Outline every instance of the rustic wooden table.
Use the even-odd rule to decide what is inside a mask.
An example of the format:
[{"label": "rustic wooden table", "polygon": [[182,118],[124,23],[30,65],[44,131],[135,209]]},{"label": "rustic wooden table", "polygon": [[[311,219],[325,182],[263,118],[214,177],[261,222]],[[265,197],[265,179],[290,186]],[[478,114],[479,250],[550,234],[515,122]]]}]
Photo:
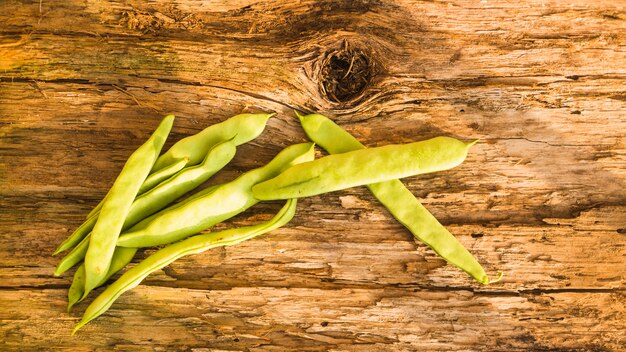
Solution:
[{"label": "rustic wooden table", "polygon": [[[626,349],[625,279],[626,273],[626,1],[470,1],[268,1],[10,1],[0,3],[0,351],[74,350],[413,351],[417,350],[466,351],[622,351]],[[405,183],[438,219],[473,252],[491,275],[504,270],[504,281],[485,288],[444,262],[397,223],[363,187],[301,200],[296,218],[287,226],[254,240],[177,261],[119,299],[109,311],[72,338],[68,335],[87,305],[83,302],[71,315],[64,312],[71,275],[51,276],[58,259],[49,255],[105,193],[130,153],[146,139],[164,113],[177,114],[174,141],[243,111],[277,111],[261,138],[241,147],[234,161],[215,178],[221,182],[267,161],[284,146],[306,140],[292,110],[326,113],[369,146],[415,141],[441,135],[482,139],[462,166],[447,172],[406,179]],[[281,204],[267,202],[234,219],[230,226],[266,220]]]}]

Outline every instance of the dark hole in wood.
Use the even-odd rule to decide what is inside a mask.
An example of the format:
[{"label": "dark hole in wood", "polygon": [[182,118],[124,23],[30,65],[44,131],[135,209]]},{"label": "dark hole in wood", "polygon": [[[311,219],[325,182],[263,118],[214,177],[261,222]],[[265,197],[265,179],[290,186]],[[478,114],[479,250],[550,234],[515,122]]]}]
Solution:
[{"label": "dark hole in wood", "polygon": [[321,322],[320,325],[324,327],[328,326],[329,323],[325,321]]},{"label": "dark hole in wood", "polygon": [[472,233],[471,236],[473,238],[480,238],[484,236],[484,234],[480,233]]},{"label": "dark hole in wood", "polygon": [[321,75],[320,79],[322,92],[329,100],[340,103],[349,101],[361,94],[369,83],[373,74],[373,66],[371,61],[363,51],[357,48],[350,48],[345,41],[342,47],[327,54],[322,64]]}]

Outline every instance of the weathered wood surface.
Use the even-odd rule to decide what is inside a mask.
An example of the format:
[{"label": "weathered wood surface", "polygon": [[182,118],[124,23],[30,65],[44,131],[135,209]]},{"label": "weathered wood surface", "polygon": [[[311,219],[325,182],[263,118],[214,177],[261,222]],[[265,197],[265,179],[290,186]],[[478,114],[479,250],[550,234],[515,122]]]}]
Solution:
[{"label": "weathered wood surface", "polygon": [[[415,350],[556,351],[617,351],[626,349],[625,279],[626,271],[626,1],[306,1],[302,2],[132,1],[71,1],[2,1],[0,9],[0,350],[262,350],[411,351]],[[241,147],[234,161],[215,180],[225,180],[269,160],[282,147],[306,139],[291,110],[325,112],[370,146],[412,141],[442,135],[482,139],[462,166],[448,172],[406,179],[406,184],[424,203],[479,259],[491,275],[504,270],[504,282],[484,288],[419,244],[362,188],[301,200],[296,218],[286,227],[239,245],[180,260],[149,278],[73,338],[68,335],[86,305],[67,315],[64,300],[72,276],[52,277],[57,260],[49,255],[104,195],[129,154],[147,137],[163,114],[171,112],[178,116],[173,135],[175,140],[242,111],[277,111],[261,138]],[[339,99],[323,83],[334,69],[332,55],[346,45],[366,67],[365,79],[351,97]],[[270,217],[280,204],[268,202],[239,217],[228,226],[251,223]]]}]

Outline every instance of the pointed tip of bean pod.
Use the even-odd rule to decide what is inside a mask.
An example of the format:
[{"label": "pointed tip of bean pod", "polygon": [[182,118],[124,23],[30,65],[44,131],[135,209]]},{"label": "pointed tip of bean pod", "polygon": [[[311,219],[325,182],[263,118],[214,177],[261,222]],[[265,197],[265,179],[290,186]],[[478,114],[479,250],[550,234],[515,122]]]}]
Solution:
[{"label": "pointed tip of bean pod", "polygon": [[74,336],[78,330],[84,326],[87,322],[88,321],[81,320],[74,328],[71,333],[71,336]]},{"label": "pointed tip of bean pod", "polygon": [[476,144],[481,140],[479,139],[477,139],[472,141],[468,143],[467,142],[467,147],[469,148]]},{"label": "pointed tip of bean pod", "polygon": [[502,280],[504,275],[502,271],[498,271],[497,273],[497,277],[493,280],[492,280],[486,275],[483,276],[485,277],[481,277],[481,280],[476,280],[478,281],[482,284],[484,285],[488,285],[496,283]]},{"label": "pointed tip of bean pod", "polygon": [[[257,126],[262,129],[258,132],[259,135],[267,123],[269,119],[278,114],[275,112],[271,112],[273,113],[268,113],[248,114],[242,114],[237,116],[248,116],[249,118],[258,119],[259,121],[263,128],[261,128],[261,126]],[[236,138],[237,134],[235,134]],[[235,140],[235,138],[232,139]]]},{"label": "pointed tip of bean pod", "polygon": [[159,125],[159,127],[163,126],[167,126],[168,133],[172,127],[174,122],[175,116],[176,115],[170,114],[168,115],[166,115],[161,121]]},{"label": "pointed tip of bean pod", "polygon": [[305,116],[299,113],[298,111],[294,109],[294,112],[297,117],[301,120],[305,117]]},{"label": "pointed tip of bean pod", "polygon": [[309,148],[305,154],[305,157],[307,161],[310,161],[314,159],[315,157],[315,151],[316,143],[312,142],[309,143]]},{"label": "pointed tip of bean pod", "polygon": [[62,246],[59,246],[52,254],[52,256],[55,256],[62,252],[65,249],[62,249]]},{"label": "pointed tip of bean pod", "polygon": [[502,271],[498,271],[497,274],[497,276],[495,280],[490,280],[488,279],[486,283],[487,285],[499,282],[500,281],[503,279],[504,273]]},{"label": "pointed tip of bean pod", "polygon": [[89,288],[85,287],[85,290],[84,290],[82,295],[78,300],[77,302],[80,302],[85,299],[88,295],[94,288],[92,287]]},{"label": "pointed tip of bean pod", "polygon": [[86,297],[86,295],[82,295],[81,297],[77,299],[73,297],[68,300],[67,312],[70,313],[70,312],[74,305],[79,303],[83,301]]}]

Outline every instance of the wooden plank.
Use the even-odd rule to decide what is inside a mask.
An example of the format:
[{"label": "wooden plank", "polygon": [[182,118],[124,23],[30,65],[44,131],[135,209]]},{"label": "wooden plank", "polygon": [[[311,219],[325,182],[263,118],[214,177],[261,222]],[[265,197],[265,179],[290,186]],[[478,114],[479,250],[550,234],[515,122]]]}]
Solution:
[{"label": "wooden plank", "polygon": [[[288,288],[239,288],[228,290],[193,290],[174,288],[140,286],[131,292],[122,296],[106,315],[87,326],[74,337],[68,336],[78,317],[65,314],[65,290],[30,290],[0,291],[0,302],[5,309],[2,313],[5,350],[34,350],[40,346],[63,350],[88,350],[92,347],[125,350],[166,349],[183,344],[188,349],[210,350],[214,349],[264,351],[369,351],[373,350],[394,351],[532,350],[537,351],[552,349],[602,351],[623,349],[626,336],[623,326],[625,295],[617,293],[555,292],[538,295],[483,295],[465,291],[427,291],[388,288],[382,289],[347,289],[331,290]],[[23,302],[18,306],[12,304],[16,298]]]},{"label": "wooden plank", "polygon": [[[560,350],[615,351],[625,349],[624,299],[626,211],[626,1],[389,1],[270,1],[266,2],[162,0],[147,2],[133,0],[100,2],[3,1],[0,5],[0,264],[0,350],[39,350],[44,347],[69,350],[122,349],[415,351],[420,350]],[[301,200],[296,218],[286,227],[249,242],[180,260],[153,275],[73,339],[66,335],[79,316],[63,313],[71,272],[60,278],[50,276],[58,259],[48,255],[81,221],[106,192],[128,155],[146,138],[163,115],[174,112],[178,117],[172,136],[175,141],[242,111],[277,111],[261,138],[241,147],[233,162],[211,182],[222,182],[266,162],[284,146],[306,140],[292,110],[325,112],[369,146],[407,142],[442,135],[481,140],[463,165],[448,172],[405,179],[406,185],[479,259],[490,273],[505,271],[503,283],[482,287],[414,241],[363,187]],[[357,76],[328,66],[340,50],[365,62],[366,81],[347,99],[338,102],[325,85],[329,72],[349,81]],[[269,218],[281,205],[264,203],[219,228],[249,224]]]},{"label": "wooden plank", "polygon": [[[320,206],[322,199],[301,202],[296,219],[286,227],[254,240],[224,249],[211,250],[205,254],[181,259],[147,280],[150,284],[201,289],[205,287],[220,289],[255,286],[333,288],[342,287],[367,287],[378,288],[387,286],[418,287],[463,287],[477,291],[498,292],[519,292],[556,289],[621,289],[626,271],[623,262],[626,251],[621,234],[614,230],[617,224],[601,223],[598,219],[623,219],[624,207],[602,209],[583,213],[575,221],[560,219],[565,224],[548,226],[510,226],[452,225],[448,228],[469,248],[492,275],[500,269],[505,273],[504,283],[487,287],[477,284],[459,270],[448,265],[422,244],[415,244],[413,238],[384,211],[372,202],[364,200],[362,208],[333,206],[337,202],[353,202],[357,195],[325,196],[327,207]],[[67,233],[67,228],[57,225],[48,229],[35,228],[30,224],[12,224],[13,234],[1,238],[2,247],[7,249],[0,257],[5,266],[0,269],[0,280],[6,288],[30,287],[67,286],[71,280],[71,272],[60,278],[50,276],[58,260],[49,255]],[[253,223],[266,219],[278,208],[277,204],[272,207],[265,206],[235,219],[234,223],[216,227],[222,228]],[[149,250],[137,257],[143,258],[150,254]]]}]

